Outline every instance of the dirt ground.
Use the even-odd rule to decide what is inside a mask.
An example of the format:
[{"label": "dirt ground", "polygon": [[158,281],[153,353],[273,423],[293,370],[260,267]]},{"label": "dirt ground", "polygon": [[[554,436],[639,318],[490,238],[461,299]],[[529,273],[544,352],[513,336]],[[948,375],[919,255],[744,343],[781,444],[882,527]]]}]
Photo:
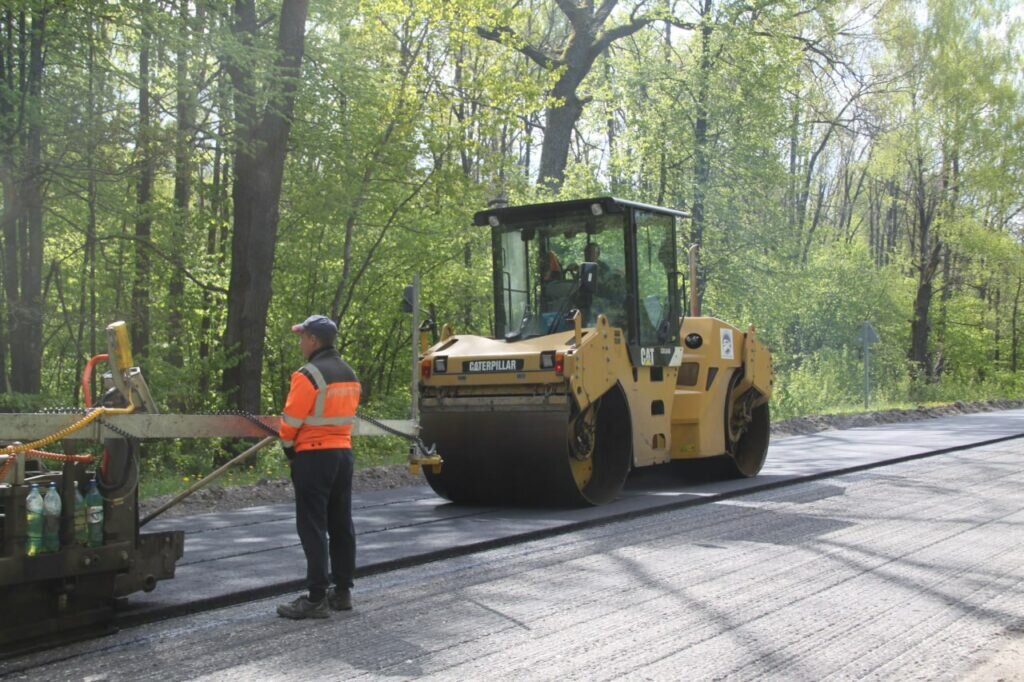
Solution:
[{"label": "dirt ground", "polygon": [[[952,415],[1020,408],[1024,406],[1024,400],[997,400],[971,403],[959,402],[936,407],[893,410],[844,415],[809,416],[782,421],[772,425],[772,434],[775,438],[882,424],[916,421]],[[231,487],[212,486],[199,491],[175,507],[164,513],[165,517],[181,516],[224,511],[271,504],[290,502],[294,499],[290,481],[286,479],[272,480],[265,479],[254,485]],[[353,489],[357,492],[396,488],[424,483],[422,476],[412,476],[405,465],[360,468],[354,474]],[[146,515],[171,499],[172,494],[143,500],[140,504],[142,515]]]}]

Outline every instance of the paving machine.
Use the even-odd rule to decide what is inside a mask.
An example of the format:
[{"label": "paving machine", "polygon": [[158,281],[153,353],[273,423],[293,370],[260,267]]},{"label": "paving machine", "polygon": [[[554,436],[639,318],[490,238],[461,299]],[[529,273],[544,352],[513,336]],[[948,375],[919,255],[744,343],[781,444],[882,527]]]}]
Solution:
[{"label": "paving machine", "polygon": [[[107,328],[108,353],[91,358],[83,374],[84,408],[55,408],[39,413],[0,413],[0,655],[53,644],[69,637],[92,636],[112,627],[117,599],[139,591],[151,591],[163,580],[174,577],[176,561],[184,555],[184,531],[142,532],[142,527],[154,517],[266,445],[276,442],[279,418],[238,412],[211,414],[160,414],[139,367],[134,366],[126,323],[118,321]],[[138,500],[141,440],[215,437],[263,439],[144,519],[140,518]],[[59,541],[46,552],[31,547],[26,504],[33,483],[45,489],[52,481],[62,501],[59,523]],[[95,481],[102,501],[101,533],[85,542],[75,528],[82,510],[76,507],[76,488],[83,494],[89,481]],[[407,420],[380,421],[361,415],[352,426],[355,435],[399,435],[418,444],[416,424]],[[102,375],[103,395],[93,406],[89,389],[93,367],[105,361],[110,369]],[[89,440],[103,445],[102,456],[67,454],[78,443]],[[64,443],[64,454],[42,449],[56,443]]]},{"label": "paving machine", "polygon": [[683,212],[610,197],[491,209],[475,214],[474,223],[492,229],[495,338],[454,334],[446,324],[437,342],[420,354],[419,403],[422,441],[435,444],[444,464],[423,467],[427,481],[438,494],[455,502],[476,504],[599,505],[616,498],[632,468],[678,461],[713,461],[732,477],[756,476],[764,463],[770,431],[769,404],[773,381],[771,356],[751,326],[744,330],[700,313],[693,285],[696,267],[690,250],[690,313],[683,318],[682,274],[677,261],[677,221],[689,216]]}]

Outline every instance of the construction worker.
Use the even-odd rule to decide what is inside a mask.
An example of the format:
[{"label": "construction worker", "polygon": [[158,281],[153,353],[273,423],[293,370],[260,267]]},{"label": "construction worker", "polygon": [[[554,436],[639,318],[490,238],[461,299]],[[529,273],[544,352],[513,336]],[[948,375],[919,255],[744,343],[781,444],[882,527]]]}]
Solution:
[{"label": "construction worker", "polygon": [[614,271],[606,262],[601,259],[601,248],[597,242],[588,242],[584,248],[584,262],[596,263],[597,267],[596,289],[593,293],[593,300],[582,306],[584,310],[584,324],[591,325],[595,323],[597,314],[602,313],[606,315],[612,326],[626,326],[625,310],[626,282],[624,274],[620,271]]},{"label": "construction worker", "polygon": [[557,254],[550,249],[541,259],[542,282],[561,281],[564,276]]},{"label": "construction worker", "polygon": [[291,467],[291,476],[295,492],[297,531],[306,557],[308,594],[277,608],[279,616],[296,619],[329,617],[328,609],[347,610],[352,609],[351,594],[355,564],[356,541],[351,511],[353,464],[351,430],[360,397],[361,387],[351,367],[341,359],[334,345],[338,329],[336,324],[325,315],[313,315],[291,329],[299,335],[300,349],[307,363],[294,373],[281,420],[280,437]]}]

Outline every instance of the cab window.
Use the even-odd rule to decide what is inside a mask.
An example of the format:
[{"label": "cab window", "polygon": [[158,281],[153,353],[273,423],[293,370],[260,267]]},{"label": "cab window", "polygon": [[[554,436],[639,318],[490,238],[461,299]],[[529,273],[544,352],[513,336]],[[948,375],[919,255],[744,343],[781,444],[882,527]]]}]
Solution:
[{"label": "cab window", "polygon": [[673,293],[675,289],[676,251],[674,240],[674,217],[637,210],[636,215],[637,280],[638,286],[638,336],[641,347],[673,344],[678,336],[678,320],[673,320]]}]

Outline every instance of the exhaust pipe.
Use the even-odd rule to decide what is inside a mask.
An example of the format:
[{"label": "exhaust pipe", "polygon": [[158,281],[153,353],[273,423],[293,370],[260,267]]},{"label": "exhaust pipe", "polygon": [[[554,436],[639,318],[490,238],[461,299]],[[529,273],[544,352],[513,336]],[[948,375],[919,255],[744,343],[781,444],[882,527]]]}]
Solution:
[{"label": "exhaust pipe", "polygon": [[690,281],[690,317],[700,317],[700,311],[698,291],[697,268],[697,256],[698,244],[692,244],[688,250],[689,275]]}]

